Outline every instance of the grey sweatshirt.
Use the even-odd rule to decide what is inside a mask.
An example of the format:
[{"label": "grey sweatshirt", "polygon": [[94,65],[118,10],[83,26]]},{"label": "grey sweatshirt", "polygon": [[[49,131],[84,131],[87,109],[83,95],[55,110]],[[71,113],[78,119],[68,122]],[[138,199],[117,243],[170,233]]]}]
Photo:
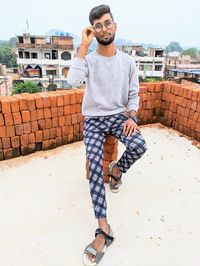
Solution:
[{"label": "grey sweatshirt", "polygon": [[134,58],[118,50],[113,57],[106,57],[99,54],[95,51],[87,55],[85,59],[83,59],[76,57],[73,61],[68,74],[67,80],[70,85],[74,87],[78,87],[82,85],[85,80],[86,84],[82,107],[82,114],[85,116],[106,116],[132,110],[137,111],[139,106],[139,98],[138,94],[139,88],[138,76]]}]

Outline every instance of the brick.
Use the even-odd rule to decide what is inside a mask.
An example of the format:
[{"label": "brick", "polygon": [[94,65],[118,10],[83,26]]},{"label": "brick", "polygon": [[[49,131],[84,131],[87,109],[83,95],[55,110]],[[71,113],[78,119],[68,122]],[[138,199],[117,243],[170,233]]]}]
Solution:
[{"label": "brick", "polygon": [[50,139],[49,142],[50,145],[49,148],[52,149],[56,148],[56,139]]},{"label": "brick", "polygon": [[15,136],[15,127],[13,126],[6,126],[6,135],[7,137],[11,137]]},{"label": "brick", "polygon": [[34,133],[30,133],[29,135],[28,133],[28,143],[30,144],[35,143],[35,134]]},{"label": "brick", "polygon": [[50,139],[52,139],[56,138],[56,128],[51,128],[50,131]]},{"label": "brick", "polygon": [[62,145],[62,137],[61,136],[57,136],[56,139],[56,145],[57,147]]},{"label": "brick", "polygon": [[47,130],[43,130],[43,140],[48,140],[50,137],[50,130],[46,129]]},{"label": "brick", "polygon": [[43,103],[44,108],[51,107],[51,101],[49,95],[49,93],[43,93],[42,97]]},{"label": "brick", "polygon": [[75,93],[73,92],[71,93],[70,94],[70,103],[71,105],[76,104],[76,100]]},{"label": "brick", "polygon": [[15,129],[16,135],[20,135],[19,136],[24,134],[24,128],[22,124],[18,125],[15,125]]},{"label": "brick", "polygon": [[58,115],[58,108],[56,107],[51,107],[51,114],[52,118],[56,118]]},{"label": "brick", "polygon": [[62,136],[67,136],[69,132],[69,126],[63,126],[62,129]]},{"label": "brick", "polygon": [[13,125],[13,120],[12,113],[6,113],[4,115],[5,123],[6,127],[8,125]]},{"label": "brick", "polygon": [[43,140],[43,131],[41,130],[39,130],[35,132],[35,141],[38,142],[42,142]]},{"label": "brick", "polygon": [[154,84],[153,83],[149,83],[147,87],[147,91],[150,92],[154,92]]},{"label": "brick", "polygon": [[58,118],[59,123],[59,127],[61,127],[65,125],[65,118],[66,117],[62,116]]},{"label": "brick", "polygon": [[113,144],[117,143],[117,138],[113,136],[109,135],[106,137],[105,145],[106,144]]},{"label": "brick", "polygon": [[19,112],[15,112],[17,113],[13,113],[13,121],[15,125],[23,123],[22,122],[21,113]]},{"label": "brick", "polygon": [[64,101],[63,96],[64,95],[58,94],[56,95],[57,105],[58,106],[63,106],[64,105]]},{"label": "brick", "polygon": [[59,106],[58,109],[58,117],[65,115],[64,114],[64,107],[63,106]]},{"label": "brick", "polygon": [[3,136],[2,141],[2,145],[3,149],[6,149],[11,147],[10,137],[9,139],[9,137],[5,137],[5,139]]},{"label": "brick", "polygon": [[51,109],[49,108],[44,108],[44,118],[51,118]]},{"label": "brick", "polygon": [[50,147],[50,141],[48,140],[44,140],[42,143],[42,150],[48,150]]},{"label": "brick", "polygon": [[65,94],[64,97],[64,106],[71,104],[70,103],[70,94]]},{"label": "brick", "polygon": [[54,118],[52,118],[52,126],[53,128],[58,126],[58,117]]},{"label": "brick", "polygon": [[50,129],[52,127],[52,123],[51,119],[47,118],[46,120],[45,118],[45,129]]},{"label": "brick", "polygon": [[147,91],[147,87],[140,86],[139,91],[141,93],[146,93]]},{"label": "brick", "polygon": [[72,117],[70,116],[65,116],[66,124],[67,125],[71,125],[72,123]]},{"label": "brick", "polygon": [[26,134],[31,133],[31,124],[29,121],[28,123],[24,123],[23,125],[24,129],[24,133]]},{"label": "brick", "polygon": [[31,118],[30,117],[30,111],[21,111],[22,118],[22,122],[25,123],[30,122]]},{"label": "brick", "polygon": [[70,114],[75,114],[75,105],[73,104],[74,105],[70,105]]},{"label": "brick", "polygon": [[35,98],[31,95],[27,95],[27,109],[30,111],[34,110],[36,107]]},{"label": "brick", "polygon": [[192,90],[190,89],[185,88],[183,92],[183,97],[189,99],[193,98],[192,97]]},{"label": "brick", "polygon": [[37,109],[37,120],[44,119],[44,110],[42,109]]},{"label": "brick", "polygon": [[196,111],[197,107],[197,101],[192,101],[191,105],[191,109],[194,111]]},{"label": "brick", "polygon": [[3,114],[0,113],[0,126],[4,126],[5,122],[4,124],[4,118]]},{"label": "brick", "polygon": [[78,123],[83,122],[83,116],[80,112],[78,115],[77,113],[77,117]]},{"label": "brick", "polygon": [[31,122],[38,120],[37,119],[37,111],[35,110],[31,110],[30,112],[30,116]]},{"label": "brick", "polygon": [[12,147],[15,147],[16,148],[20,146],[20,137],[19,136],[15,136],[11,138],[11,143]]},{"label": "brick", "polygon": [[68,134],[67,140],[68,138],[68,143],[72,143],[73,141],[74,135],[70,133],[71,134]]},{"label": "brick", "polygon": [[20,148],[18,147],[12,147],[12,158],[15,158],[20,156]]},{"label": "brick", "polygon": [[11,159],[12,157],[12,149],[10,148],[8,149],[4,149],[3,152],[5,161],[7,159]]},{"label": "brick", "polygon": [[20,110],[19,106],[19,102],[16,98],[11,96],[10,99],[11,109],[12,113],[17,112],[21,111]]},{"label": "brick", "polygon": [[21,111],[26,110],[28,109],[27,102],[27,100],[25,94],[17,94],[12,97],[14,97],[18,100],[19,104],[19,107]]},{"label": "brick", "polygon": [[74,127],[74,133],[78,133],[80,129],[79,126],[79,124],[75,124]]},{"label": "brick", "polygon": [[195,130],[198,132],[200,132],[200,122],[198,122],[197,124],[196,122],[196,126]]},{"label": "brick", "polygon": [[29,142],[28,138],[28,134],[24,134],[20,136],[20,140],[21,146],[25,146],[28,145],[28,140]]},{"label": "brick", "polygon": [[37,121],[33,121],[31,124],[31,131],[34,132],[38,130],[38,122]]},{"label": "brick", "polygon": [[29,144],[26,146],[21,146],[21,154],[24,156],[35,152],[36,150],[36,145],[34,144]]},{"label": "brick", "polygon": [[0,150],[4,149],[3,148],[2,143],[2,141],[0,137]]},{"label": "brick", "polygon": [[79,124],[80,132],[81,134],[83,131],[83,123],[81,123]]},{"label": "brick", "polygon": [[77,114],[72,114],[72,124],[74,124],[78,123],[78,118]]},{"label": "brick", "polygon": [[62,136],[62,132],[61,127],[56,127],[56,135],[57,137],[61,137]]},{"label": "brick", "polygon": [[56,95],[50,94],[49,92],[49,95],[51,107],[56,107],[57,106]]},{"label": "brick", "polygon": [[39,120],[38,121],[38,128],[39,130],[43,130],[46,129],[45,124],[45,120],[43,119]]},{"label": "brick", "polygon": [[11,113],[11,106],[10,101],[8,96],[0,96],[0,102],[2,113],[5,113],[3,114],[7,113]]},{"label": "brick", "polygon": [[68,106],[64,106],[64,115],[69,115],[70,113],[70,105],[66,105]]},{"label": "brick", "polygon": [[39,110],[40,109],[44,107],[43,102],[42,95],[38,93],[39,94],[34,94],[36,106]]},{"label": "brick", "polygon": [[75,111],[76,113],[80,113],[81,111],[81,104],[75,104]]}]

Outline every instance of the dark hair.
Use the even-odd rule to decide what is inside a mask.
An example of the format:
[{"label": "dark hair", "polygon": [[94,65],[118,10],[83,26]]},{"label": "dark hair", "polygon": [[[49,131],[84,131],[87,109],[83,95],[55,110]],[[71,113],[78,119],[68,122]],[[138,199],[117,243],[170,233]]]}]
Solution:
[{"label": "dark hair", "polygon": [[97,6],[91,9],[89,16],[89,20],[92,26],[95,19],[97,19],[101,18],[104,15],[108,13],[109,13],[113,21],[113,16],[110,10],[110,7],[107,5],[100,5],[98,6]]}]

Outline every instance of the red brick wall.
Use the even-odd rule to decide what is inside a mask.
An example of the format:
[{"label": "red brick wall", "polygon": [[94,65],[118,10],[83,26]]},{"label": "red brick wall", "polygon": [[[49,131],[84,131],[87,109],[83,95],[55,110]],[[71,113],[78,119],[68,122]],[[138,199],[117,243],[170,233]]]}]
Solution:
[{"label": "red brick wall", "polygon": [[[5,97],[0,95],[0,160],[7,159],[31,153],[40,150],[44,150],[54,148],[58,146],[83,139],[83,126],[82,124],[83,118],[81,114],[81,107],[84,90],[82,89],[71,90],[32,94],[23,94]],[[200,141],[200,90],[187,86],[183,86],[170,82],[160,82],[156,83],[140,83],[140,93],[139,124],[145,124],[158,122],[171,127],[199,141]],[[117,142],[111,138],[106,143],[104,170],[107,172],[109,162],[117,157]]]}]

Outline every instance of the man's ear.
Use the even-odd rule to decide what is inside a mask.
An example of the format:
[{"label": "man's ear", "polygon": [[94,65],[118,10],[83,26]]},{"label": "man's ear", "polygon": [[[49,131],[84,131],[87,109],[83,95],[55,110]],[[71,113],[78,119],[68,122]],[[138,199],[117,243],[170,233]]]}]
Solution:
[{"label": "man's ear", "polygon": [[117,29],[117,24],[118,23],[114,22],[115,32]]}]

